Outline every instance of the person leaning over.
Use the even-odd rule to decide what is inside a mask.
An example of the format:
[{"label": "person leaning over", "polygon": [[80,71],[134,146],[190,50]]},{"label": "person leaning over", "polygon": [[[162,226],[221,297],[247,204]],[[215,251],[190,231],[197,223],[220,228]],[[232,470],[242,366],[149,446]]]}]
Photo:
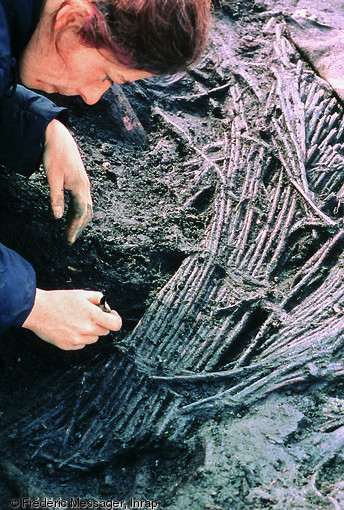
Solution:
[{"label": "person leaning over", "polygon": [[[10,170],[29,176],[43,163],[49,185],[52,211],[57,219],[64,215],[64,190],[69,190],[72,198],[69,206],[71,219],[68,223],[66,235],[68,243],[73,243],[93,215],[89,181],[75,141],[63,122],[64,109],[58,108],[48,99],[28,89],[67,95],[80,95],[87,104],[94,105],[113,83],[121,84],[158,74],[171,74],[184,70],[200,56],[204,48],[210,20],[210,0],[45,0],[0,0],[0,163]],[[121,326],[121,319],[115,311],[104,313],[99,306],[102,294],[96,291],[74,290],[45,291],[36,287],[35,273],[31,265],[16,253],[0,243],[0,333],[12,326],[28,328],[41,338],[63,349],[80,349]]]}]

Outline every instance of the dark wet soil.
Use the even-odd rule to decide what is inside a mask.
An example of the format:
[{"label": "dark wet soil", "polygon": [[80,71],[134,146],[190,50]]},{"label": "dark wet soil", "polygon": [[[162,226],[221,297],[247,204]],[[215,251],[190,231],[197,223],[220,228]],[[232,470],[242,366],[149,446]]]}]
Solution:
[{"label": "dark wet soil", "polygon": [[[68,385],[83,385],[83,374],[101,372],[109,359],[121,361],[117,346],[125,345],[142,318],[158,298],[160,290],[170,281],[190,255],[197,253],[215,215],[215,197],[218,186],[214,173],[197,171],[200,157],[197,148],[208,147],[217,158],[218,144],[228,130],[233,109],[227,88],[237,78],[247,110],[246,121],[265,141],[269,139],[268,126],[257,124],[259,88],[271,81],[271,47],[263,41],[268,10],[279,10],[282,2],[241,0],[235,1],[215,0],[216,18],[211,44],[203,61],[186,75],[170,79],[156,79],[123,87],[141,125],[134,133],[128,131],[110,93],[95,106],[89,107],[76,98],[53,98],[70,109],[69,125],[77,140],[91,181],[94,204],[94,219],[72,248],[64,242],[64,220],[55,221],[49,207],[49,195],[43,171],[27,179],[0,170],[0,238],[3,243],[19,252],[35,266],[39,286],[46,289],[71,288],[95,289],[104,292],[110,305],[122,315],[124,324],[121,332],[113,334],[81,352],[62,352],[21,330],[11,330],[2,336],[0,348],[0,404],[2,455],[0,466],[0,510],[7,508],[10,497],[54,498],[114,501],[133,498],[157,502],[164,510],[295,509],[338,509],[344,500],[342,476],[343,461],[342,448],[344,403],[341,382],[317,378],[272,392],[262,400],[230,410],[220,410],[192,421],[182,434],[152,441],[147,437],[139,444],[121,446],[122,450],[109,456],[105,463],[86,469],[76,462],[67,464],[68,448],[56,461],[56,451],[47,448],[36,434],[26,443],[25,429],[42,416],[42,402],[53,417],[56,410],[73,417],[72,400],[52,402],[54,385],[63,395]],[[308,235],[296,231],[292,252],[274,274],[274,278],[288,281],[328,238],[330,234]],[[249,66],[248,86],[243,86],[243,75],[232,69],[232,55],[247,63],[264,62],[264,66]],[[265,319],[257,312],[241,339],[245,346]],[[243,348],[240,343],[218,363],[217,371],[226,371]],[[262,196],[258,205],[268,211],[269,202]],[[224,317],[231,305],[227,303],[220,312]],[[203,390],[201,386],[194,393],[198,400]],[[338,252],[328,267],[335,264],[340,256]],[[209,317],[214,314],[209,300]]]}]

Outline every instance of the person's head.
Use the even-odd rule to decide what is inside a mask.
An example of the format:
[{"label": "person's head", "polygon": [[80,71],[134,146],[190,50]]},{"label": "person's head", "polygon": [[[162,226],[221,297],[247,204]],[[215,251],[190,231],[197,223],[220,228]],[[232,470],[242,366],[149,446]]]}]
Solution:
[{"label": "person's head", "polygon": [[48,92],[58,92],[64,95],[79,95],[89,104],[96,103],[113,82],[121,84],[156,74],[171,74],[184,70],[199,58],[205,46],[210,17],[210,0],[64,0],[46,0],[40,22],[22,57],[20,64],[20,76],[24,85]]}]

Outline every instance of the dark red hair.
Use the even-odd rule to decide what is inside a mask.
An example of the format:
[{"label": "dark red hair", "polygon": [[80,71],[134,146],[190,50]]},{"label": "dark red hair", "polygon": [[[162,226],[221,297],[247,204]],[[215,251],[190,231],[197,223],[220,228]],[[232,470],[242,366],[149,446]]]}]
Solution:
[{"label": "dark red hair", "polygon": [[184,70],[198,59],[204,49],[210,22],[210,0],[95,0],[92,4],[94,8],[92,13],[80,31],[80,35],[83,42],[90,47],[110,49],[118,61],[131,68],[148,71],[157,74],[172,74]]}]

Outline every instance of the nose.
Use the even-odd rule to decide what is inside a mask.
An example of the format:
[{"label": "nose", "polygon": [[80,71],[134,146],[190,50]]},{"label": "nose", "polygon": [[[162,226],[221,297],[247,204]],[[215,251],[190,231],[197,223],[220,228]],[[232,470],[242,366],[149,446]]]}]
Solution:
[{"label": "nose", "polygon": [[111,85],[111,81],[102,81],[79,89],[78,94],[83,98],[84,102],[90,105],[97,103],[102,96]]}]

